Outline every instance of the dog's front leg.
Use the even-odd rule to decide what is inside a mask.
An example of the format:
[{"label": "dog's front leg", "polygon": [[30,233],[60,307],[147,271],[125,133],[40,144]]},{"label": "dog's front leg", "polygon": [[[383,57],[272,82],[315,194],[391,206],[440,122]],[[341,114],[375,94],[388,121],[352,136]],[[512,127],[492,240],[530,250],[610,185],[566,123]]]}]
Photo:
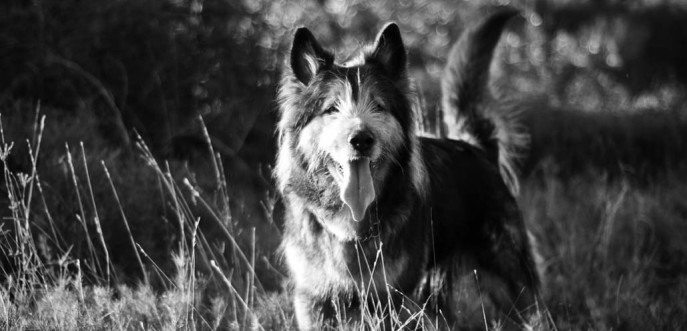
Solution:
[{"label": "dog's front leg", "polygon": [[294,296],[294,308],[298,329],[302,331],[311,330],[317,330],[318,328],[316,323],[317,319],[314,315],[314,300],[308,295],[304,293],[296,293]]},{"label": "dog's front leg", "polygon": [[335,327],[335,313],[330,300],[315,297],[303,291],[296,290],[294,297],[294,308],[298,329],[302,331],[319,330],[326,330]]}]

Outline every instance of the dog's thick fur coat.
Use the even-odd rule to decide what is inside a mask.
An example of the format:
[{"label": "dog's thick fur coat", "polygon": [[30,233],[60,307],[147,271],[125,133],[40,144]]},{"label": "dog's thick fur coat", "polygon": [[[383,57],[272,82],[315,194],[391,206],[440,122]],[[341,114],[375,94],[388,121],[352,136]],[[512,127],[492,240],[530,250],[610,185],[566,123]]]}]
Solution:
[{"label": "dog's thick fur coat", "polygon": [[336,62],[333,54],[323,49],[307,29],[301,28],[295,33],[290,60],[279,88],[280,123],[278,128],[279,146],[275,176],[286,206],[286,220],[282,248],[292,281],[297,322],[301,330],[315,330],[338,323],[351,323],[366,315],[365,310],[387,310],[387,314],[410,315],[424,305],[425,311],[450,328],[471,319],[469,307],[480,298],[467,295],[479,286],[494,306],[517,322],[525,322],[535,302],[539,283],[526,230],[511,189],[518,186],[509,157],[513,148],[500,127],[510,122],[498,118],[498,112],[482,110],[486,103],[488,72],[494,48],[507,21],[516,14],[512,11],[501,11],[468,30],[450,53],[443,83],[443,111],[449,114],[449,126],[456,127],[463,140],[419,138],[416,133],[413,112],[416,103],[406,71],[406,55],[398,26],[389,23],[380,33],[375,41],[344,62]]}]

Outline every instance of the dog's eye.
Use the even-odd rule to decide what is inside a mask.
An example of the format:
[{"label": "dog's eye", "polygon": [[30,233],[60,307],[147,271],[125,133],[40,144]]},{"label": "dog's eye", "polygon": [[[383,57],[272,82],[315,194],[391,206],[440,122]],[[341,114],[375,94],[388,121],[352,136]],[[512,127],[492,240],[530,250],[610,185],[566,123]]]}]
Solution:
[{"label": "dog's eye", "polygon": [[372,111],[376,113],[383,112],[386,110],[381,106],[382,105],[376,104],[373,108],[372,106]]},{"label": "dog's eye", "polygon": [[323,114],[328,114],[335,113],[339,111],[335,106],[331,106],[333,107],[330,107],[325,110],[324,110]]}]

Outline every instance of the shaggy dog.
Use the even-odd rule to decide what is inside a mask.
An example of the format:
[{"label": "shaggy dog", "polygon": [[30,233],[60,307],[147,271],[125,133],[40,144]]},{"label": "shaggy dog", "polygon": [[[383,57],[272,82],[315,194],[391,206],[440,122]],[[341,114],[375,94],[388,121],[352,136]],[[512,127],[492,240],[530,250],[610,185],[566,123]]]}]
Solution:
[{"label": "shaggy dog", "polygon": [[372,44],[362,48],[344,61],[337,61],[334,55],[321,47],[309,30],[301,28],[296,31],[288,64],[279,87],[278,100],[281,115],[278,127],[279,150],[274,173],[286,207],[286,220],[282,247],[293,285],[295,314],[300,330],[312,330],[363,323],[373,328],[397,328],[403,323],[426,328],[451,328],[483,317],[484,308],[493,307],[512,322],[525,324],[535,312],[539,280],[536,272],[527,232],[512,192],[517,186],[511,154],[524,139],[511,127],[513,115],[505,114],[499,102],[490,102],[487,88],[489,63],[504,26],[517,12],[506,10],[495,14],[466,31],[451,51],[442,82],[443,96],[442,105],[451,133],[456,140],[421,138],[416,134],[414,111],[417,104],[407,73],[406,54],[399,29],[395,24],[385,25]]}]

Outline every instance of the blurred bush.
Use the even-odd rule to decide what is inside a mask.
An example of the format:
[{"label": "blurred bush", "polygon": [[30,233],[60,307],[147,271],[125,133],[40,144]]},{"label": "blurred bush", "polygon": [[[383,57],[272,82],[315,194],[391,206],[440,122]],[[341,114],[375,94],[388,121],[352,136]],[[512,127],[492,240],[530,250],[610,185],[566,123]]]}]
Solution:
[{"label": "blurred bush", "polygon": [[[514,23],[502,44],[495,68],[495,84],[502,93],[524,96],[545,96],[555,105],[565,104],[588,110],[679,107],[684,101],[687,67],[683,59],[687,51],[687,9],[676,3],[645,0],[631,4],[614,0],[577,2],[560,0],[518,1],[370,1],[200,1],[170,0],[101,2],[97,1],[49,0],[41,1],[6,1],[0,4],[0,107],[5,108],[19,100],[36,102],[69,114],[86,105],[99,119],[99,133],[115,148],[130,148],[134,129],[146,140],[156,155],[179,157],[191,156],[199,144],[197,115],[205,117],[216,146],[225,155],[269,164],[274,150],[271,134],[275,118],[273,99],[276,79],[294,27],[308,25],[325,45],[338,50],[352,49],[371,39],[386,21],[397,21],[402,29],[409,52],[411,74],[426,100],[436,100],[439,79],[447,50],[466,24],[504,4],[522,8],[525,21]],[[428,103],[427,123],[434,123],[436,105]]]}]

